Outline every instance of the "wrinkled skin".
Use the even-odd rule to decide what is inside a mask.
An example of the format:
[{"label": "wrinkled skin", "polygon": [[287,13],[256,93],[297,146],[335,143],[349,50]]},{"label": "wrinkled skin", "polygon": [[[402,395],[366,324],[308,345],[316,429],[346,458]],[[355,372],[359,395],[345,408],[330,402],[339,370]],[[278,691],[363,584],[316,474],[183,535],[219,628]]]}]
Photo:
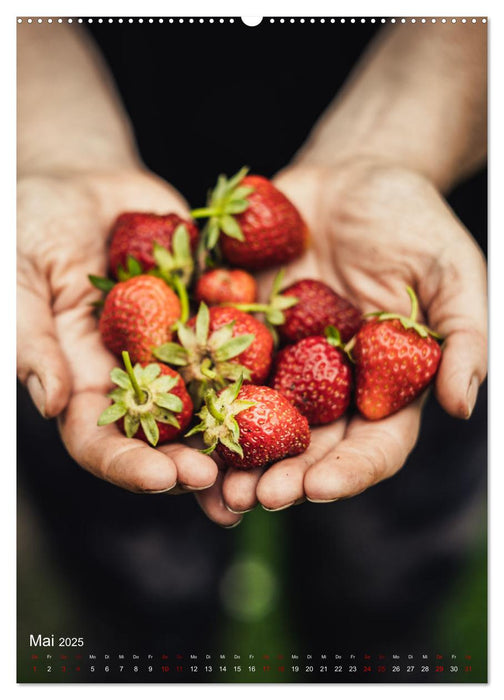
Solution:
[{"label": "wrinkled skin", "polygon": [[[307,499],[321,503],[352,496],[399,471],[418,436],[422,398],[388,419],[370,423],[357,416],[315,429],[307,453],[279,462],[266,471],[218,471],[215,461],[183,444],[170,444],[155,450],[139,440],[125,438],[114,425],[98,428],[95,420],[108,404],[109,371],[117,362],[103,347],[89,303],[99,297],[88,283],[87,273],[104,274],[106,270],[105,248],[109,225],[122,210],[174,211],[187,217],[187,207],[178,193],[153,175],[137,169],[27,178],[19,182],[18,290],[18,371],[40,411],[48,417],[57,416],[62,438],[72,458],[95,475],[132,491],[179,493],[198,490],[197,499],[210,519],[228,528],[239,522],[242,513],[260,503],[267,509],[281,509]],[[285,283],[304,277],[318,277],[361,307],[364,312],[384,308],[407,314],[409,305],[405,285],[415,288],[427,323],[446,338],[441,366],[434,385],[437,398],[448,413],[466,419],[474,406],[478,387],[486,375],[486,282],[483,255],[428,180],[412,172],[370,161],[355,161],[331,169],[294,167],[281,173],[275,182],[300,209],[312,232],[311,245],[304,256],[289,266]],[[274,272],[261,275],[260,289],[267,296]]]},{"label": "wrinkled skin", "polygon": [[[276,183],[299,207],[311,230],[311,245],[304,257],[289,265],[286,282],[309,276],[321,279],[367,312],[384,308],[409,315],[410,303],[404,287],[409,284],[416,290],[424,320],[445,338],[442,361],[434,385],[437,399],[448,413],[458,418],[468,418],[474,406],[478,388],[486,374],[486,275],[483,254],[432,185],[420,175],[404,169],[366,160],[356,160],[336,168],[294,167],[281,173]],[[377,422],[369,422],[356,415],[313,430],[311,445],[305,454],[277,463],[263,474],[258,470],[245,474],[231,469],[226,475],[223,486],[224,500],[234,512],[243,512],[254,507],[258,501],[267,509],[279,510],[303,501],[327,502],[356,495],[376,483],[393,475],[401,468],[417,439],[424,395],[396,414]],[[266,295],[271,283],[271,275],[265,275],[260,286]]]},{"label": "wrinkled skin", "polygon": [[[133,209],[164,212],[173,211],[187,217],[187,207],[178,193],[156,177],[140,170],[79,173],[64,173],[60,176],[25,178],[19,182],[18,272],[18,373],[42,414],[48,417],[58,416],[58,423],[62,438],[70,454],[82,466],[97,476],[128,490],[145,493],[167,492],[173,494],[202,489],[213,484],[218,476],[217,466],[212,459],[184,445],[174,443],[154,449],[139,440],[126,438],[115,425],[97,427],[97,417],[110,402],[105,395],[110,388],[109,369],[120,364],[103,346],[90,303],[101,296],[91,286],[87,278],[88,273],[103,275],[106,271],[106,243],[110,224],[121,211]],[[237,518],[227,511],[216,495],[205,500],[222,514],[219,523],[227,527],[235,522]]]}]

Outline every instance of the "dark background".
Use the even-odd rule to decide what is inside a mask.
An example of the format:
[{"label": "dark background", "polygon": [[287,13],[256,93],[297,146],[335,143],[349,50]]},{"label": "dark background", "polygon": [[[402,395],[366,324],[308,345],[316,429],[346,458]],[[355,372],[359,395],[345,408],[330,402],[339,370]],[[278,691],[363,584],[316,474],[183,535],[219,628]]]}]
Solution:
[{"label": "dark background", "polygon": [[[18,404],[19,447],[19,623],[20,675],[23,680],[27,632],[50,629],[86,635],[94,649],[143,648],[169,651],[225,648],[289,653],[293,650],[401,651],[441,648],[479,655],[481,679],[485,673],[486,615],[486,391],[482,390],[471,422],[463,423],[446,416],[432,399],[425,408],[421,439],[400,474],[356,498],[326,506],[307,504],[271,515],[259,509],[247,515],[236,530],[224,531],[207,520],[192,497],[137,496],[97,480],[72,463],[59,442],[56,427],[37,416],[24,390],[20,388]],[[244,164],[269,177],[290,161],[378,28],[370,23],[271,23],[265,18],[259,27],[248,28],[237,18],[234,23],[172,23],[98,24],[96,18],[89,30],[107,60],[133,124],[140,152],[147,166],[178,188],[193,206],[201,205],[220,171],[231,175]],[[449,202],[486,252],[486,172],[473,177],[451,194]],[[239,602],[231,609],[219,591],[231,575]],[[244,573],[258,567],[264,575],[243,581]],[[232,578],[237,563],[246,565],[236,580]]]}]

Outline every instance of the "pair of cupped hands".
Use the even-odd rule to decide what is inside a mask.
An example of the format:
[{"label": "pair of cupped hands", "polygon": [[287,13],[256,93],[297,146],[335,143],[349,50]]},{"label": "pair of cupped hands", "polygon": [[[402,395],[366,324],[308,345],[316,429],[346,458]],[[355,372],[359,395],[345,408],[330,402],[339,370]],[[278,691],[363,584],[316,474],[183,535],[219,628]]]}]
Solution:
[{"label": "pair of cupped hands", "polygon": [[[136,493],[176,495],[193,492],[206,515],[221,526],[232,527],[259,502],[267,510],[280,510],[307,500],[323,503],[350,497],[395,474],[403,466],[417,439],[425,394],[407,407],[385,419],[373,423],[355,415],[313,430],[310,448],[301,455],[278,462],[266,470],[222,470],[222,465],[187,444],[173,443],[154,449],[142,441],[124,437],[115,425],[97,427],[97,418],[108,404],[109,371],[120,364],[103,346],[90,303],[97,297],[88,280],[88,273],[106,274],[106,243],[112,221],[123,211],[175,212],[187,217],[190,208],[178,192],[154,174],[141,168],[64,172],[26,177],[18,185],[18,373],[39,411],[47,418],[56,417],[63,442],[76,462],[96,476]],[[277,175],[274,183],[297,205],[312,232],[308,252],[287,267],[285,283],[306,277],[319,278],[367,312],[384,309],[409,314],[408,284],[416,290],[424,321],[444,338],[442,361],[434,385],[435,396],[448,413],[463,420],[471,416],[479,386],[486,376],[486,265],[480,249],[435,188],[424,176],[404,168],[371,159],[357,158],[333,167],[293,164]],[[275,271],[261,274],[258,286],[267,296]]]}]

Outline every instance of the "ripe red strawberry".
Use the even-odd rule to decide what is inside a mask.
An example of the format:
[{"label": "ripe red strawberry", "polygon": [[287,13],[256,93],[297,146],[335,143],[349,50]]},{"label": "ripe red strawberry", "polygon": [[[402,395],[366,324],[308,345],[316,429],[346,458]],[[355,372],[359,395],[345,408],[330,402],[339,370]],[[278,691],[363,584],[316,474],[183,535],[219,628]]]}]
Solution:
[{"label": "ripe red strawberry", "polygon": [[432,336],[439,338],[437,334],[426,327],[416,322],[418,305],[416,297],[412,289],[407,287],[412,304],[411,314],[409,318],[386,312],[377,312],[376,317],[365,322],[358,332],[351,352],[355,362],[356,380],[356,403],[359,410],[366,418],[373,420],[380,419],[394,413],[414,400],[427,386],[436,374],[441,357],[441,348]]},{"label": "ripe red strawberry", "polygon": [[226,235],[220,237],[220,245],[225,258],[233,265],[253,270],[258,270],[286,263],[301,255],[307,246],[308,236],[308,229],[299,212],[292,202],[267,179],[257,175],[246,175],[248,169],[244,168],[228,181],[224,175],[220,176],[216,187],[211,194],[206,208],[191,211],[193,218],[209,217],[206,233],[206,247],[210,250],[216,246],[221,232]]},{"label": "ripe red strawberry", "polygon": [[252,303],[256,301],[257,295],[257,287],[255,279],[248,273],[243,270],[237,269],[229,270],[222,268],[217,268],[204,273],[198,280],[195,291],[195,297],[198,302],[204,301],[209,306],[230,302],[235,303]]},{"label": "ripe red strawberry", "polygon": [[[190,220],[186,220],[173,213],[161,215],[145,212],[128,212],[120,215],[112,226],[109,253],[109,266],[112,274],[117,278],[121,279],[121,271],[128,270],[130,257],[135,259],[139,265],[136,274],[154,269],[160,262],[156,259],[154,243],[172,254],[179,252],[173,249],[174,235],[181,225],[184,226],[189,238],[189,246],[193,254],[196,249],[199,232],[197,226]],[[178,260],[178,267],[187,265],[190,261],[182,261]],[[181,257],[187,258],[185,254]]]},{"label": "ripe red strawberry", "polygon": [[110,374],[112,382],[118,386],[107,395],[113,399],[113,404],[104,411],[98,420],[98,425],[105,425],[120,420],[120,427],[127,437],[136,437],[155,446],[175,439],[186,429],[192,418],[193,406],[182,379],[178,373],[165,365],[155,363],[146,365],[136,364],[133,369],[128,352],[122,352],[126,372],[119,368],[113,369]]},{"label": "ripe red strawberry", "polygon": [[210,386],[218,390],[243,375],[246,381],[256,384],[264,382],[268,376],[272,361],[273,339],[267,328],[253,317],[232,307],[214,307],[210,309],[201,302],[197,316],[189,321],[187,325],[179,324],[177,331],[179,343],[168,342],[157,348],[154,352],[155,357],[164,362],[178,366],[185,381],[188,385],[194,404],[199,407],[205,392]]},{"label": "ripe red strawberry", "polygon": [[343,342],[350,340],[356,333],[362,322],[361,311],[323,282],[313,279],[302,279],[280,291],[284,273],[282,269],[274,280],[268,304],[232,304],[238,308],[249,313],[258,312],[264,314],[268,326],[277,339],[286,344],[294,343],[303,338],[323,334],[328,326],[333,326],[339,330]]},{"label": "ripe red strawberry", "polygon": [[307,420],[286,399],[273,389],[265,386],[241,385],[241,379],[218,394],[211,390],[206,394],[206,404],[198,415],[201,419],[201,423],[191,430],[188,435],[203,431],[203,440],[208,447],[205,453],[210,453],[215,449],[227,466],[245,470],[268,466],[275,462],[290,456],[295,456],[305,451],[310,443],[310,432]]},{"label": "ripe red strawberry", "polygon": [[[268,376],[271,366],[273,350],[273,343],[271,335],[264,325],[252,316],[231,307],[214,307],[209,310],[209,333],[212,335],[220,330],[219,341],[227,336],[227,329],[232,328],[232,338],[236,338],[247,334],[254,335],[253,342],[230,360],[243,365],[250,373],[249,381],[254,384],[260,384],[265,381]],[[197,317],[193,317],[188,323],[189,328],[195,328],[197,334]],[[216,345],[210,343],[212,351]],[[218,345],[220,349],[222,352],[222,346]]]},{"label": "ripe red strawberry", "polygon": [[297,299],[296,304],[284,310],[284,322],[278,325],[277,329],[281,340],[284,344],[295,342],[305,337],[323,334],[326,327],[330,325],[338,329],[343,342],[347,342],[356,333],[362,322],[361,311],[346,299],[342,297],[321,281],[312,279],[303,279],[282,290],[281,296],[293,297]]},{"label": "ripe red strawberry", "polygon": [[341,417],[348,408],[351,396],[352,372],[349,362],[342,348],[339,332],[332,327],[327,327],[326,336],[311,336],[283,349],[277,356],[272,378],[270,383],[273,388],[284,396],[307,418],[310,425],[319,425],[329,423]]},{"label": "ripe red strawberry", "polygon": [[178,297],[162,279],[148,275],[141,275],[116,284],[105,299],[102,313],[99,322],[99,327],[104,344],[110,351],[119,356],[123,350],[127,350],[133,362],[148,362],[154,359],[152,349],[172,339],[172,325],[179,319],[181,312],[181,305]]}]

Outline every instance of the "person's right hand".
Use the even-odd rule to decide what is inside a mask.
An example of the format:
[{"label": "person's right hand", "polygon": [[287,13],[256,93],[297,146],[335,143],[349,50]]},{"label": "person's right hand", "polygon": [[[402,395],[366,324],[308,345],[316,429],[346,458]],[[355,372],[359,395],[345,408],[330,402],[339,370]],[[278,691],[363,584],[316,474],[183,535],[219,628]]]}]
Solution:
[{"label": "person's right hand", "polygon": [[128,490],[141,493],[181,493],[209,489],[198,500],[210,519],[226,527],[235,525],[241,518],[229,512],[223,504],[219,485],[222,478],[213,459],[181,443],[167,444],[155,450],[140,440],[125,438],[115,425],[97,427],[97,419],[109,402],[105,395],[110,388],[109,371],[119,363],[103,346],[90,303],[99,297],[88,281],[88,274],[106,275],[106,240],[112,221],[123,211],[175,212],[184,217],[189,215],[183,198],[165,182],[148,171],[130,170],[26,176],[18,184],[18,336],[17,349],[18,373],[41,414],[48,418],[57,416],[62,438],[71,456],[83,467],[95,475]]}]

